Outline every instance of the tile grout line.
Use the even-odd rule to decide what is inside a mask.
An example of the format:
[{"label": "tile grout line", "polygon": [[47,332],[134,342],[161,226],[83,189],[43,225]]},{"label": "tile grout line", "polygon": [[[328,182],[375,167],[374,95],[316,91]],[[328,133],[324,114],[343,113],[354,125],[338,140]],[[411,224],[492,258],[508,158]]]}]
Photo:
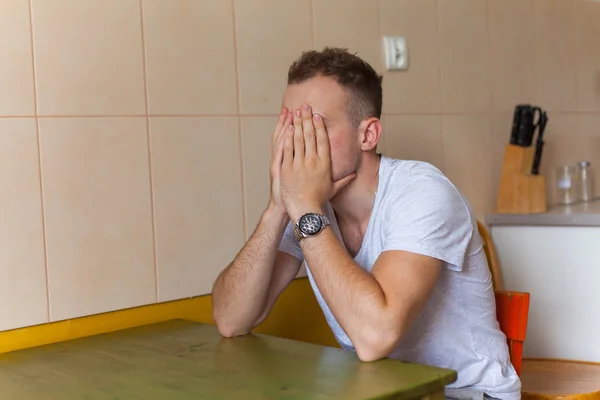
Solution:
[{"label": "tile grout line", "polygon": [[263,117],[267,116],[270,117],[275,116],[276,118],[279,114],[267,114],[269,113],[261,114],[260,113],[254,114],[236,114],[238,113],[230,114],[225,113],[223,114],[146,114],[140,114],[138,115],[134,114],[126,115],[128,114],[102,115],[48,115],[44,116],[26,115],[16,116],[12,115],[8,116],[4,116],[0,115],[0,119],[27,119],[31,118],[48,119],[114,119],[137,118],[212,118],[235,117],[241,116],[248,117]]},{"label": "tile grout line", "polygon": [[142,62],[144,86],[145,110],[146,134],[147,143],[149,176],[150,198],[152,230],[153,254],[155,282],[155,300],[157,304],[159,301],[159,289],[158,254],[156,235],[156,214],[154,198],[155,196],[152,167],[151,141],[150,136],[148,104],[148,88],[146,61],[146,52],[144,27],[143,8],[143,0],[139,0],[140,20],[142,54]]},{"label": "tile grout line", "polygon": [[33,9],[32,0],[29,0],[30,39],[33,76],[33,86],[35,122],[38,157],[38,170],[40,190],[42,234],[43,238],[43,245],[44,263],[46,287],[46,313],[47,321],[51,322],[50,288],[50,278],[48,262],[47,236],[44,194],[44,188],[42,176],[42,159],[41,138],[39,126],[38,109],[37,84],[37,79],[35,58],[34,43],[33,14]]},{"label": "tile grout line", "polygon": [[315,24],[316,7],[315,0],[310,0],[310,23],[311,41],[311,45],[313,49],[316,49],[316,22]]},{"label": "tile grout line", "polygon": [[491,116],[492,109],[494,109],[494,102],[495,98],[493,89],[492,84],[492,79],[493,73],[492,68],[493,64],[492,55],[492,42],[491,11],[491,7],[490,0],[486,0],[486,16],[487,22],[486,26],[487,40],[486,52],[488,75],[488,99],[489,103],[488,110]]},{"label": "tile grout line", "polygon": [[536,9],[535,0],[531,0],[531,6],[530,10],[532,14],[532,19],[531,23],[532,35],[534,43],[532,51],[533,51],[533,64],[532,66],[536,72],[533,81],[533,89],[531,94],[532,100],[537,102],[538,96],[538,85],[539,87],[538,76],[539,74],[537,73],[539,65],[538,66],[537,47],[537,41],[535,40],[537,33],[537,28],[536,24],[539,22],[536,13]]},{"label": "tile grout line", "polygon": [[438,69],[437,67],[438,75],[437,73],[439,92],[438,105],[440,112],[440,114],[444,114],[443,87],[443,71],[441,49],[441,33],[440,0],[435,0],[436,16],[436,39],[437,47],[436,51],[437,61]]},{"label": "tile grout line", "polygon": [[440,112],[439,115],[439,126],[441,138],[442,164],[441,168],[444,172],[447,170],[446,165],[446,152],[444,128],[444,117],[443,85],[442,81],[443,75],[442,71],[441,40],[440,0],[435,0],[436,16],[436,35],[437,50],[436,50],[438,69],[438,81],[439,93],[438,104]]},{"label": "tile grout line", "polygon": [[[492,69],[493,64],[492,55],[492,17],[490,0],[486,0],[486,11],[487,27],[486,31],[487,35],[487,43],[486,50],[488,73],[488,111],[487,122],[488,126],[487,141],[487,146],[491,168],[489,168],[488,177],[489,185],[494,193],[496,189],[495,185],[493,185],[496,174],[496,166],[493,155],[494,153],[494,137],[493,133],[494,129],[494,117],[492,114],[495,99],[494,94],[492,80],[493,73]],[[492,199],[495,208],[496,198]]]},{"label": "tile grout line", "polygon": [[[378,152],[383,154],[384,150],[387,154],[387,146],[386,133],[384,121],[384,116],[386,115],[385,110],[387,107],[387,101],[383,101],[381,112],[381,116],[380,121],[382,128],[380,139],[381,145],[379,148]],[[383,17],[382,19],[383,8],[381,2],[383,0],[377,0],[377,19],[379,35],[380,40],[383,40],[384,33],[383,24]],[[384,80],[386,79],[386,70],[385,63],[384,61],[383,71],[381,74]],[[385,96],[385,89],[382,95]]]},{"label": "tile grout line", "polygon": [[536,0],[532,0],[531,2],[533,18],[532,19],[533,34],[532,35],[534,43],[533,44],[533,60],[534,64],[533,66],[535,72],[534,77],[534,82],[533,99],[531,100],[538,102],[539,98],[540,100],[539,94],[540,80],[538,70],[540,66],[538,60],[538,54],[539,50],[537,38],[540,21],[540,19],[537,13],[537,7]]},{"label": "tile grout line", "polygon": [[242,218],[243,242],[246,242],[246,238],[248,237],[247,216],[248,213],[247,208],[246,194],[245,175],[245,164],[243,148],[243,139],[241,125],[241,102],[239,76],[238,39],[236,23],[235,0],[231,0],[231,13],[232,17],[233,39],[234,62],[235,80],[236,89],[237,109],[238,144],[240,152],[239,160],[241,184],[242,214]]},{"label": "tile grout line", "polygon": [[[244,117],[248,118],[271,117],[278,117],[278,114],[270,114],[266,113],[262,114],[257,113],[255,114],[181,114],[163,115],[161,114],[135,115],[74,115],[34,116],[30,115],[16,116],[0,116],[0,120],[5,119],[38,119],[42,120],[47,119],[116,119],[149,118],[231,118]],[[382,115],[395,116],[475,116],[498,115],[513,112],[509,109],[499,109],[488,112],[434,112],[424,111],[426,112],[382,112]],[[573,114],[578,115],[599,115],[600,111],[590,109],[584,110],[564,110],[550,109],[554,114],[565,115]]]},{"label": "tile grout line", "polygon": [[579,92],[579,83],[580,75],[579,71],[580,57],[580,26],[578,23],[579,9],[577,0],[573,0],[573,10],[572,22],[574,26],[574,31],[570,33],[574,36],[572,45],[574,45],[575,54],[574,77],[574,84],[575,108],[578,110],[582,108],[580,103]]}]

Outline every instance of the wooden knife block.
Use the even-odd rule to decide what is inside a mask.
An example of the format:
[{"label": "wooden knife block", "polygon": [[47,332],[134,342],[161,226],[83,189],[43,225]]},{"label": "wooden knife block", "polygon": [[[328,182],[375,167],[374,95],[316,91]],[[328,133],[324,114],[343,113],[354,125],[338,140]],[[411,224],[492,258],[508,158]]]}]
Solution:
[{"label": "wooden knife block", "polygon": [[544,175],[532,175],[531,172],[534,156],[535,146],[525,147],[510,144],[506,146],[503,163],[498,193],[496,209],[497,213],[519,214],[538,213],[546,212],[547,208],[546,201],[546,180]]}]

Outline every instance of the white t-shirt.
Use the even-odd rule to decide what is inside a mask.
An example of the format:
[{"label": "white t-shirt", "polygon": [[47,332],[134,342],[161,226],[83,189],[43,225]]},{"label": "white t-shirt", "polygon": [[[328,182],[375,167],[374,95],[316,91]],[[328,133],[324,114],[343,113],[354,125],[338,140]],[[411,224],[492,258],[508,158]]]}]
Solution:
[{"label": "white t-shirt", "polygon": [[[458,374],[457,381],[447,386],[446,395],[461,397],[461,388],[484,392],[488,396],[501,399],[520,399],[521,382],[511,363],[505,336],[500,329],[496,318],[494,292],[490,273],[474,216],[467,201],[450,181],[435,167],[425,162],[397,160],[382,156],[379,172],[379,180],[373,209],[361,247],[354,260],[365,270],[370,272],[378,256],[385,250],[404,250],[437,258],[445,262],[439,281],[420,315],[390,357],[406,361],[416,362],[455,370]],[[305,264],[308,277],[317,299],[337,340],[344,349],[354,350],[354,346],[335,318],[322,296],[310,270],[310,266]],[[281,250],[303,260],[301,248],[293,236],[291,222],[287,228],[280,246]],[[328,205],[326,212],[335,233],[341,237],[332,208]]]}]

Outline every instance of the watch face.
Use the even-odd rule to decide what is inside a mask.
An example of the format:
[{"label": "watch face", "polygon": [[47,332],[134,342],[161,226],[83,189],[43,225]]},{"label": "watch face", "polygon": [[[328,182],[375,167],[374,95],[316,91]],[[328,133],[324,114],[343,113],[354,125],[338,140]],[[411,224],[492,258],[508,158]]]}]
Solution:
[{"label": "watch face", "polygon": [[299,225],[299,229],[305,234],[309,235],[313,235],[319,232],[322,226],[322,222],[319,216],[314,214],[306,214],[300,218]]}]

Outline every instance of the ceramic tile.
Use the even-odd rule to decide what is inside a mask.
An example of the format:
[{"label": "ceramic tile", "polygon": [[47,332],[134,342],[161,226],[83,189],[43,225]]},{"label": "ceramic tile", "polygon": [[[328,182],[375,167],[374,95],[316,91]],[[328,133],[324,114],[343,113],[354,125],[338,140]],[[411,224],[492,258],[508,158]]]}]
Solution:
[{"label": "ceramic tile", "polygon": [[0,331],[48,322],[46,280],[40,185],[38,148],[35,119],[0,119],[0,201],[0,241],[4,249],[0,252],[0,325]]},{"label": "ceramic tile", "polygon": [[[567,165],[576,166],[579,161],[591,161],[593,171],[600,171],[600,130],[600,116],[594,115],[568,114],[555,114],[551,122],[549,120],[545,136],[545,142],[540,171],[547,177],[547,196],[549,204],[555,204],[557,198],[555,190],[556,177],[555,172],[556,167]],[[600,195],[600,172],[594,174],[594,183],[596,196]]]},{"label": "ceramic tile", "polygon": [[494,188],[494,208],[495,208],[498,192],[504,157],[507,145],[509,144],[512,127],[512,123],[513,115],[509,113],[502,113],[492,117],[491,147],[492,175],[492,180]]},{"label": "ceramic tile", "polygon": [[386,140],[387,136],[386,124],[387,124],[386,120],[388,116],[384,114],[383,114],[380,120],[382,126],[382,130],[381,135],[379,141],[377,145],[377,152],[381,154],[387,154]]},{"label": "ceramic tile", "polygon": [[3,62],[0,71],[0,116],[30,116],[35,115],[34,96],[34,87],[32,57],[29,10],[29,2],[25,0],[12,0],[0,2],[0,53],[5,60],[10,60],[10,62]]},{"label": "ceramic tile", "polygon": [[536,99],[539,106],[547,110],[556,111],[574,110],[577,104],[576,93],[576,39],[574,9],[574,0],[535,0],[535,49],[537,82],[536,87],[537,94]]},{"label": "ceramic tile", "polygon": [[439,113],[441,109],[440,66],[438,51],[437,0],[381,0],[380,5],[382,36],[403,36],[407,41],[409,64],[407,70],[395,71],[387,71],[384,76],[384,109],[386,113]]},{"label": "ceramic tile", "polygon": [[534,20],[534,11],[533,0],[490,0],[489,4],[490,26],[490,39],[492,106],[493,112],[511,112],[517,104],[534,102],[535,96],[536,66],[534,25],[530,22]]},{"label": "ceramic tile", "polygon": [[596,2],[587,0],[578,0],[576,4],[577,48],[577,83],[578,109],[588,111],[600,111],[600,51],[598,51],[600,34],[600,2]]},{"label": "ceramic tile", "polygon": [[210,293],[213,283],[217,276],[233,259],[244,243],[242,183],[240,163],[241,154],[238,132],[238,122],[236,117],[220,118],[152,118],[150,122],[152,169],[153,173],[159,291],[159,301],[165,301]]},{"label": "ceramic tile", "polygon": [[42,173],[46,226],[51,315],[53,321],[152,303],[156,300],[156,291],[147,136],[145,118],[115,119],[57,119],[40,119],[42,158]]},{"label": "ceramic tile", "polygon": [[172,2],[160,0],[143,0],[143,9],[145,37],[149,114],[237,114],[237,101],[232,6],[231,2],[219,0],[179,0]]},{"label": "ceramic tile", "polygon": [[272,133],[277,122],[277,116],[271,117],[243,117],[241,120],[242,148],[244,164],[244,180],[246,219],[247,232],[246,233],[246,239],[250,236],[254,230],[263,212],[267,206],[270,198],[270,170]]},{"label": "ceramic tile", "polygon": [[441,127],[441,118],[438,116],[418,116],[404,115],[402,116],[386,116],[385,121],[384,129],[386,133],[386,152],[385,154],[393,158],[423,161],[428,162],[443,170],[444,164],[443,141]]},{"label": "ceramic tile", "polygon": [[145,104],[140,6],[139,0],[106,0],[102,1],[88,0],[32,0],[33,25],[38,97],[38,110],[41,115],[136,115],[145,114]]},{"label": "ceramic tile", "polygon": [[319,49],[329,46],[347,47],[349,51],[356,54],[371,65],[379,74],[384,70],[380,31],[379,27],[378,2],[370,0],[314,0],[314,17],[315,47]]},{"label": "ceramic tile", "polygon": [[493,176],[493,163],[490,156],[491,144],[491,124],[488,116],[444,116],[442,122],[443,141],[445,161],[445,173],[467,198],[478,218],[483,221],[484,215],[492,211],[495,207]]},{"label": "ceramic tile", "polygon": [[582,137],[579,147],[569,158],[565,158],[564,162],[569,162],[590,161],[592,170],[592,175],[594,195],[596,198],[600,198],[600,115],[584,115],[579,120],[579,127]]},{"label": "ceramic tile", "polygon": [[241,114],[276,114],[280,111],[282,95],[286,85],[288,69],[291,63],[299,57],[303,51],[311,49],[313,45],[312,34],[311,5],[310,0],[299,0],[292,3],[275,0],[234,0],[236,28],[240,108]]},{"label": "ceramic tile", "polygon": [[490,91],[489,54],[487,2],[478,0],[439,0],[439,30],[442,96],[442,109],[444,113],[487,113],[490,109]]}]

